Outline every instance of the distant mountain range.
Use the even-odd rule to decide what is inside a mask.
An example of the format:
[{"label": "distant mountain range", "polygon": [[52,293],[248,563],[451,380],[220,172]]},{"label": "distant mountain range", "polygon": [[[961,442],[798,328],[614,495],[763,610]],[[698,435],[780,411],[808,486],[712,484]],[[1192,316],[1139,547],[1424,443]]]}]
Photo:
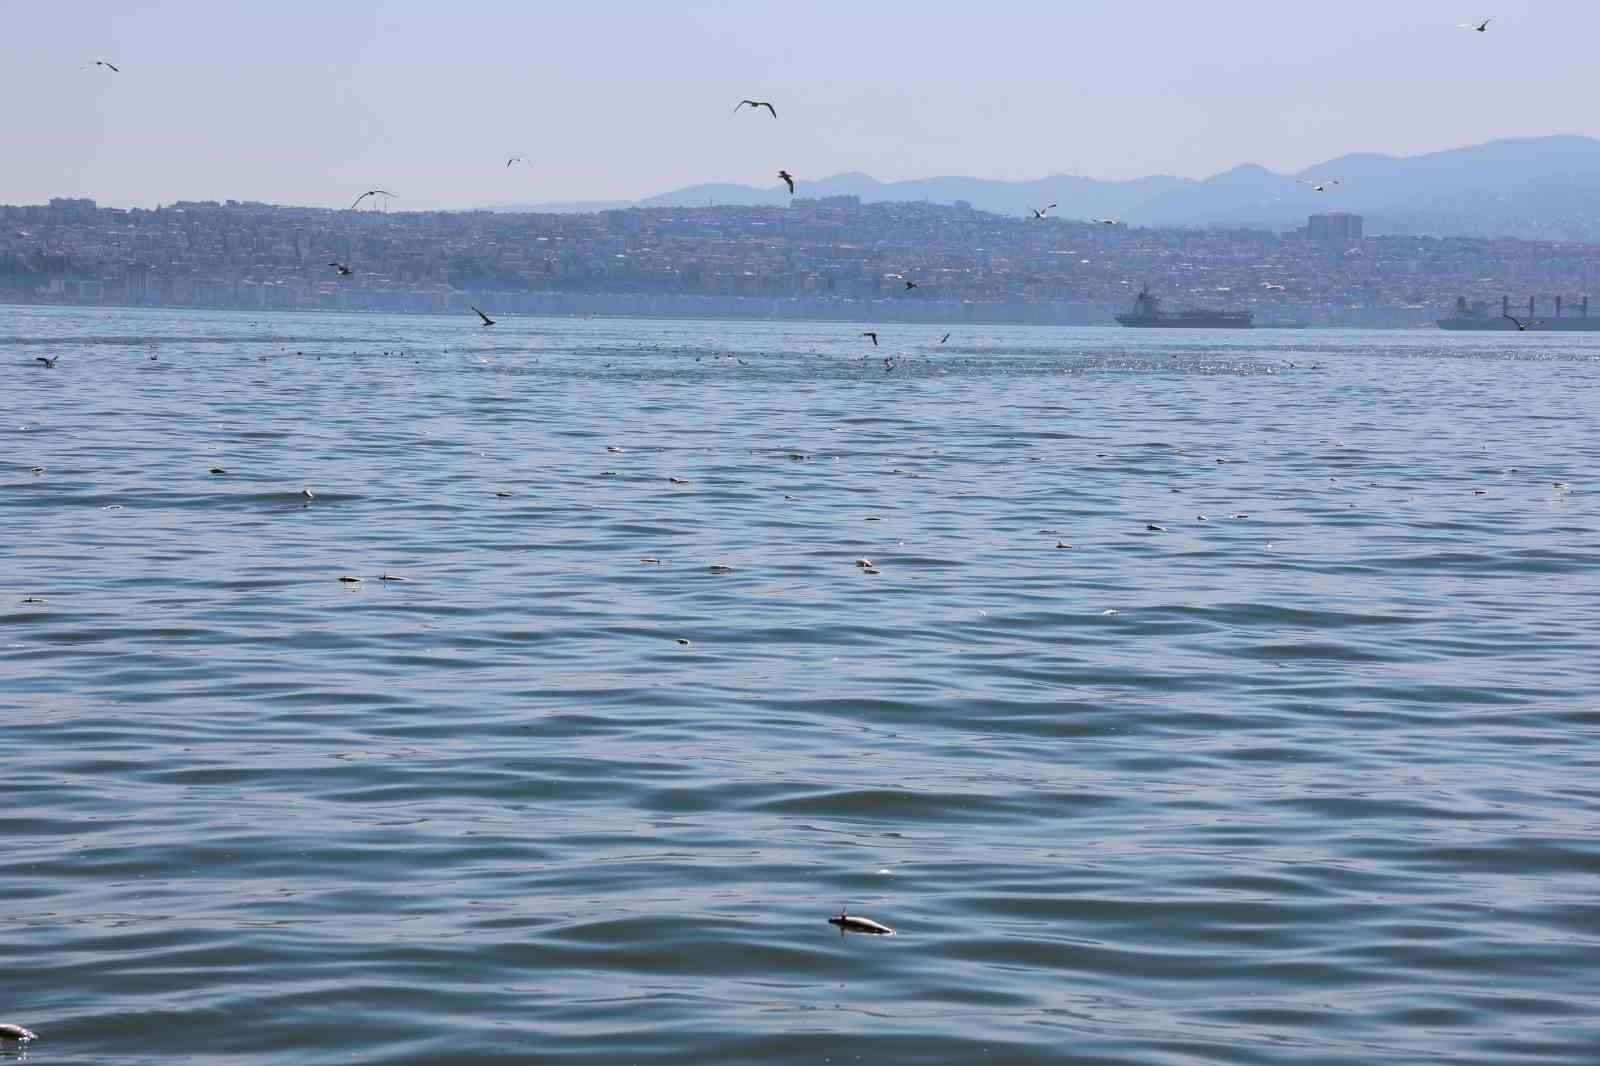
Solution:
[{"label": "distant mountain range", "polygon": [[[1248,163],[1201,181],[1164,175],[1112,182],[1062,174],[1023,183],[950,176],[884,183],[862,173],[845,173],[811,181],[799,176],[798,196],[856,195],[864,202],[927,201],[948,204],[962,200],[981,210],[1025,216],[1031,208],[1055,202],[1057,218],[1118,217],[1135,226],[1231,226],[1285,229],[1304,224],[1306,215],[1320,211],[1351,211],[1365,215],[1368,234],[1433,234],[1441,236],[1510,236],[1545,240],[1600,241],[1600,140],[1574,135],[1491,141],[1480,145],[1408,157],[1367,154],[1347,154],[1291,176]],[[495,211],[582,212],[633,207],[785,204],[790,197],[781,183],[768,188],[716,183],[696,185],[639,200],[508,205]],[[1339,180],[1319,193],[1297,179]]]}]

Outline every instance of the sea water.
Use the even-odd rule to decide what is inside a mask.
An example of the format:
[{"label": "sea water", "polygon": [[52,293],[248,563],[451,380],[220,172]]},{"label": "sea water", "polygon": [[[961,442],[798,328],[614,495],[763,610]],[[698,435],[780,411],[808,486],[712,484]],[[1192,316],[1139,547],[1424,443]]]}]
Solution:
[{"label": "sea water", "polygon": [[[1600,491],[1600,335],[936,327],[805,324],[407,317],[7,308],[0,318],[0,1017],[41,1033],[25,1055],[37,1064],[618,1063],[1547,1064],[1600,1056]],[[826,921],[844,908],[898,930],[895,937],[844,935]]]}]

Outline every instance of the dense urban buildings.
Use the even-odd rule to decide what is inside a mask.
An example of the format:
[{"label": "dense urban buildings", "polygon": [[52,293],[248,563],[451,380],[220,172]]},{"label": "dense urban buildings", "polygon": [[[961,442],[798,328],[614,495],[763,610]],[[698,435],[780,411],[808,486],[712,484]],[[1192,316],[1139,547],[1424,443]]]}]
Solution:
[{"label": "dense urban buildings", "polygon": [[1600,246],[1516,240],[1362,235],[1359,215],[1314,215],[1303,230],[1287,233],[1248,229],[1140,229],[1057,217],[1026,219],[931,203],[861,203],[854,197],[794,200],[791,206],[628,209],[587,214],[343,211],[236,202],[180,203],[151,210],[99,208],[93,201],[56,199],[44,206],[0,207],[0,301],[31,303],[466,313],[470,303],[504,314],[577,314],[839,319],[861,321],[1108,323],[1146,286],[1169,305],[1250,308],[1262,320],[1294,320],[1323,325],[1423,325],[1449,310],[1460,296],[1493,301],[1562,295],[1574,306],[1600,279]]}]

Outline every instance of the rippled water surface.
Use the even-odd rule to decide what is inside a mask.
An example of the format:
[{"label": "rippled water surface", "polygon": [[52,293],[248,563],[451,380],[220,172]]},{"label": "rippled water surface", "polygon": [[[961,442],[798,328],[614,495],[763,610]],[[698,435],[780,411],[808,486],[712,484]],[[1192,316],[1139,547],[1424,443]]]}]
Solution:
[{"label": "rippled water surface", "polygon": [[[967,329],[885,327],[876,350],[857,326],[438,318],[0,308],[0,938],[0,1017],[40,1031],[25,1058],[43,1063],[728,1063],[1529,1064],[1594,1062],[1600,1051],[1600,579],[1599,335]],[[895,937],[843,936],[825,920],[843,906],[898,929]]]}]

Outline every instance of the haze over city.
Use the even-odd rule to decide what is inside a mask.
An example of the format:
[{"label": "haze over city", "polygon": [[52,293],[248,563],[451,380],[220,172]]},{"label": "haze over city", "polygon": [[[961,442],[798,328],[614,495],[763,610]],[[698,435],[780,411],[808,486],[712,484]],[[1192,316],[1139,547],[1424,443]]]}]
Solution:
[{"label": "haze over city", "polygon": [[[543,6],[293,2],[271,5],[1,3],[0,88],[13,103],[0,117],[8,157],[0,203],[39,203],[53,196],[87,197],[113,207],[228,198],[336,207],[375,184],[400,193],[391,209],[416,210],[572,200],[636,199],[702,181],[771,185],[780,166],[804,180],[854,170],[892,181],[947,173],[1019,181],[1062,172],[1112,180],[1162,173],[1201,178],[1248,160],[1287,174],[1352,150],[1408,155],[1505,137],[1600,133],[1588,88],[1600,7],[1533,0],[1505,0],[1486,10],[1435,0],[1399,5],[1360,0],[1340,5],[1117,3],[881,6],[752,2]],[[775,101],[780,118],[731,106],[744,96]],[[1482,35],[1458,26],[1493,17]]]}]

